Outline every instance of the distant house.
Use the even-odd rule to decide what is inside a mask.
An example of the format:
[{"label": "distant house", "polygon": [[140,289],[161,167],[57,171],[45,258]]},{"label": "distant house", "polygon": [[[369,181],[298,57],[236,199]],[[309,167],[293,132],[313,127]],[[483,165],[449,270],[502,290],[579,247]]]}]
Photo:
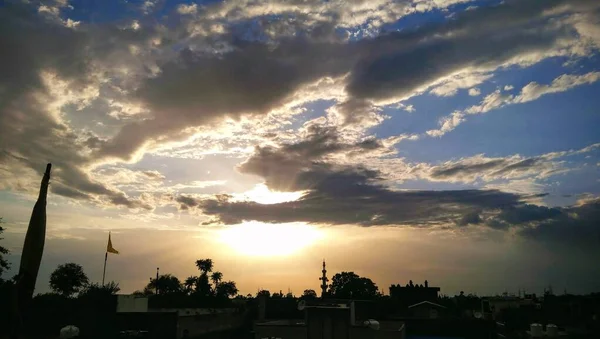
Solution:
[{"label": "distant house", "polygon": [[408,306],[410,316],[420,318],[436,319],[447,315],[447,307],[428,301],[424,301]]},{"label": "distant house", "polygon": [[440,289],[439,287],[430,287],[426,280],[424,285],[413,285],[412,280],[405,286],[398,284],[392,284],[389,289],[391,298],[402,303],[402,304],[406,306],[414,304],[423,301],[429,301],[434,302],[437,300]]}]

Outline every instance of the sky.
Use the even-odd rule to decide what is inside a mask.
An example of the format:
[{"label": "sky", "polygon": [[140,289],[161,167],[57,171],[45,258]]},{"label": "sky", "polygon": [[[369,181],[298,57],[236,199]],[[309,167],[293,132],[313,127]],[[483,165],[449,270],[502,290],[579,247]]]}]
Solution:
[{"label": "sky", "polygon": [[36,290],[47,293],[49,275],[59,263],[80,263],[92,281],[100,281],[109,230],[118,255],[109,255],[105,279],[117,281],[125,294],[144,287],[157,270],[183,278],[197,273],[194,260],[210,257],[226,279],[235,281],[241,293],[318,290],[322,259],[326,259],[329,276],[346,270],[371,278],[386,295],[390,284],[425,281],[451,296],[461,291],[480,294],[524,291],[541,293],[547,285],[560,292],[585,293],[600,290],[600,99],[600,2],[594,0],[496,1],[444,0],[347,0],[131,1],[7,0],[0,5],[0,214],[5,230],[1,244],[9,249],[12,268],[3,278],[16,274],[26,229],[46,163],[54,164],[47,207],[47,239]]}]

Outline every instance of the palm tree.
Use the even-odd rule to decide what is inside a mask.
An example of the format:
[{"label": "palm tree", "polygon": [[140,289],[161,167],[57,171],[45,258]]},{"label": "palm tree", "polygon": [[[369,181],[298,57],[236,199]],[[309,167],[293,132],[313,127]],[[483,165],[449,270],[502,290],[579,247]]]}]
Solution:
[{"label": "palm tree", "polygon": [[196,286],[198,281],[198,277],[196,276],[190,276],[185,280],[184,285],[186,293],[191,294],[194,290]]},{"label": "palm tree", "polygon": [[207,274],[209,273],[207,272],[212,272],[213,267],[213,263],[212,259],[201,259],[196,261],[196,265],[197,267],[202,273]]},{"label": "palm tree", "polygon": [[221,272],[217,271],[216,271],[212,273],[211,278],[212,281],[214,285],[215,290],[217,286],[218,286],[222,279],[223,275]]}]

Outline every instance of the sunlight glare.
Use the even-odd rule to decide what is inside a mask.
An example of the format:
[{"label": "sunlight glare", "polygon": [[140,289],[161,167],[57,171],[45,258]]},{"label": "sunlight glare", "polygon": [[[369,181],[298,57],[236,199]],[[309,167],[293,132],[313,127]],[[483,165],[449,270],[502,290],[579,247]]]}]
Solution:
[{"label": "sunlight glare", "polygon": [[272,191],[264,184],[258,184],[251,190],[244,193],[240,195],[241,200],[248,199],[252,201],[256,202],[260,204],[274,204],[288,202],[298,200],[306,193],[302,191],[296,192],[282,192]]},{"label": "sunlight glare", "polygon": [[220,240],[225,244],[240,254],[252,256],[284,256],[293,254],[315,243],[324,237],[323,232],[316,227],[302,223],[272,224],[268,224],[257,222],[246,222],[244,223],[232,226],[220,231]]}]

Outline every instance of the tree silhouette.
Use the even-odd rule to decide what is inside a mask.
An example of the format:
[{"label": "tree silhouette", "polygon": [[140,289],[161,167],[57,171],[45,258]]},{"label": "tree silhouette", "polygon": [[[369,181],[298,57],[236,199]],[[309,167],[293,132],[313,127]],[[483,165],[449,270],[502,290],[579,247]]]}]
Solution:
[{"label": "tree silhouette", "polygon": [[[3,256],[9,254],[9,250],[2,246],[0,246],[0,282],[2,281],[1,277],[4,271],[9,269],[10,267],[9,263],[5,260]],[[0,226],[0,233],[1,235],[3,231],[5,229]],[[0,224],[2,223],[2,219],[0,216]],[[4,238],[0,238],[1,241]]]},{"label": "tree silhouette", "polygon": [[231,281],[226,281],[228,282],[220,282],[215,288],[215,295],[222,298],[225,297],[227,298],[235,296],[238,292],[235,282]]},{"label": "tree silhouette", "polygon": [[216,271],[212,273],[211,278],[212,281],[215,287],[218,286],[221,281],[222,281],[223,275],[221,272],[217,271]]},{"label": "tree silhouette", "polygon": [[197,267],[202,273],[207,274],[210,272],[212,272],[213,267],[213,263],[212,259],[201,259],[196,261],[196,265]]},{"label": "tree silhouette", "polygon": [[205,296],[209,296],[213,294],[213,291],[210,284],[208,276],[206,273],[202,273],[197,279],[194,293],[198,295]]},{"label": "tree silhouette", "polygon": [[313,299],[317,298],[317,294],[314,290],[310,289],[305,289],[303,293],[301,297],[301,298],[306,299]]},{"label": "tree silhouette", "polygon": [[191,294],[195,291],[196,285],[197,287],[199,277],[197,276],[189,276],[183,283],[186,294]]},{"label": "tree silhouette", "polygon": [[132,295],[136,296],[141,297],[149,296],[154,294],[154,291],[150,288],[147,286],[142,290],[137,290],[132,293]]},{"label": "tree silhouette", "polygon": [[75,263],[65,263],[67,264],[60,265],[53,271],[50,277],[50,288],[56,293],[69,297],[83,289],[89,282],[88,276],[84,273],[82,266]]},{"label": "tree silhouette", "polygon": [[80,297],[91,296],[108,296],[113,295],[119,292],[120,288],[118,284],[113,281],[107,283],[103,286],[99,284],[95,283],[88,284],[80,293]]},{"label": "tree silhouette", "polygon": [[269,291],[267,290],[260,290],[257,294],[256,296],[258,297],[263,296],[270,297],[271,295]]},{"label": "tree silhouette", "polygon": [[152,289],[157,290],[159,295],[166,295],[180,293],[183,291],[182,285],[177,277],[170,274],[165,274],[158,277],[158,279],[152,279],[146,288],[151,290]]},{"label": "tree silhouette", "polygon": [[332,283],[329,287],[330,295],[336,298],[370,299],[379,295],[378,288],[374,282],[368,278],[358,276],[358,275],[353,272],[342,272],[334,275],[332,279]]}]

